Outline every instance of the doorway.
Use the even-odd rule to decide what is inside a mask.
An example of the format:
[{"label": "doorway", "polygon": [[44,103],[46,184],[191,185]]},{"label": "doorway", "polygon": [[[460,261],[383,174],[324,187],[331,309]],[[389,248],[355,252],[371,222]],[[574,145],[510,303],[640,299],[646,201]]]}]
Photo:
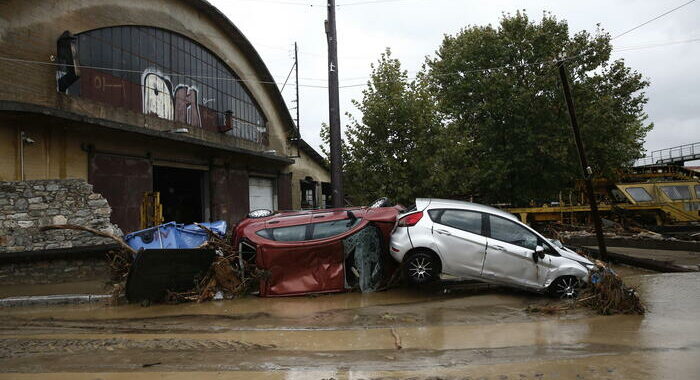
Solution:
[{"label": "doorway", "polygon": [[175,221],[179,223],[190,224],[194,222],[201,222],[205,220],[204,209],[205,179],[204,181],[206,171],[160,166],[153,166],[153,190],[160,193],[160,199],[162,206],[164,222]]}]

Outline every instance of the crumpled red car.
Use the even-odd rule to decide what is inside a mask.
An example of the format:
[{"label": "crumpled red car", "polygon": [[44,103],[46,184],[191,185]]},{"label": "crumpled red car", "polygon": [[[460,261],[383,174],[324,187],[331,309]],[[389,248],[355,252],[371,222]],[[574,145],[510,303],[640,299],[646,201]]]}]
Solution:
[{"label": "crumpled red car", "polygon": [[346,291],[357,288],[364,292],[376,290],[384,284],[395,270],[397,265],[388,252],[391,233],[401,206],[389,207],[366,207],[285,212],[258,218],[246,218],[236,226],[233,236],[233,244],[238,247],[242,257],[248,261],[255,260],[256,266],[270,274],[260,280],[260,296],[283,296]]}]

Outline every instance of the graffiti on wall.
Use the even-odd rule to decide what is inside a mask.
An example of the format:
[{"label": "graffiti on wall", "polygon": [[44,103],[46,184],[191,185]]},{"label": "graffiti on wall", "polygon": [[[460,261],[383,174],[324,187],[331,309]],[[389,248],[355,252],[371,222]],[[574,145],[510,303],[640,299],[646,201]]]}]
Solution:
[{"label": "graffiti on wall", "polygon": [[153,114],[165,119],[177,121],[200,127],[202,126],[198,102],[198,92],[196,88],[188,85],[182,84],[173,85],[169,77],[164,75],[158,71],[153,69],[147,69],[142,73],[143,101],[143,112],[146,114]]}]

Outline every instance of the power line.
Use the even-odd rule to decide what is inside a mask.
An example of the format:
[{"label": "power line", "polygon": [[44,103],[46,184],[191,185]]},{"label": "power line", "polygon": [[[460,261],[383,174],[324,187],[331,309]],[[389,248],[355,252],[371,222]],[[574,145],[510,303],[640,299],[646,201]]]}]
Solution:
[{"label": "power line", "polygon": [[[229,81],[247,83],[272,84],[279,85],[282,83],[271,81],[248,80],[236,78],[210,76],[190,75],[186,74],[162,72],[161,74],[165,76],[178,77],[187,77],[193,79],[211,79]],[[82,65],[75,65],[76,68],[91,69],[95,70],[134,73],[142,74],[144,70],[139,70],[125,69],[113,67],[105,67]],[[0,60],[12,62],[31,64],[36,64],[54,66],[65,65],[57,63],[23,59],[0,56]],[[318,87],[320,86],[308,85],[299,85],[303,87]]]},{"label": "power line", "polygon": [[[686,43],[700,42],[700,37],[684,40],[669,41],[653,43],[648,43],[640,45],[635,45],[611,49],[614,52],[623,52],[668,46]],[[507,65],[482,69],[477,69],[460,72],[458,73],[469,73],[481,71],[495,70],[499,70],[511,67],[529,66],[548,63],[548,61],[540,61],[538,62],[514,65]],[[340,80],[342,81],[363,80],[370,79],[372,76],[364,76],[362,77],[344,78]],[[301,79],[313,81],[326,81],[326,79],[318,78],[302,77]],[[581,54],[572,57],[568,57],[567,61],[576,58],[587,54]],[[420,71],[407,71],[410,73],[417,73]],[[446,73],[443,75],[451,75],[457,73]],[[407,79],[416,79],[415,75],[414,77],[410,77]]]},{"label": "power line", "polygon": [[280,0],[236,0],[239,1],[251,2],[260,3],[283,4],[284,5],[292,5],[308,7],[315,7],[313,6],[321,7],[325,7],[325,4],[319,3],[304,2],[300,2]]},{"label": "power line", "polygon": [[671,13],[692,3],[697,0],[691,0],[678,6],[659,15],[638,25],[619,34],[612,38],[612,40],[616,39],[625,35],[646,25]]},{"label": "power line", "polygon": [[404,1],[408,1],[406,0],[368,0],[366,1],[360,1],[356,2],[346,3],[337,4],[336,7],[343,7],[361,5],[384,3],[386,3]]},{"label": "power line", "polygon": [[[509,64],[485,68],[478,68],[455,72],[440,74],[443,75],[461,75],[478,72],[483,72],[498,71],[506,69],[539,65],[547,65],[555,62],[550,60],[516,64]],[[248,83],[270,84],[283,85],[283,82],[269,81],[250,80],[226,77],[190,75],[177,73],[161,73],[162,75],[176,77],[187,77],[193,79],[210,79]],[[632,46],[612,49],[612,51],[624,52],[675,45],[685,43],[700,42],[700,37],[686,39],[688,40],[669,41],[637,46]],[[58,63],[0,56],[0,61],[14,62],[18,63],[55,66],[63,65]],[[135,70],[112,67],[102,67],[96,66],[78,65],[77,68],[81,68],[108,71],[135,73],[142,74],[143,70]],[[315,88],[327,89],[326,85],[299,84],[300,87]],[[340,86],[340,88],[348,88],[364,86],[367,83],[359,83]],[[371,75],[364,77],[345,78],[344,81],[366,79],[370,79]],[[572,60],[587,55],[587,53],[564,58],[567,60]],[[304,80],[323,81],[325,79],[318,78],[299,78]],[[407,79],[417,79],[415,75]]]}]

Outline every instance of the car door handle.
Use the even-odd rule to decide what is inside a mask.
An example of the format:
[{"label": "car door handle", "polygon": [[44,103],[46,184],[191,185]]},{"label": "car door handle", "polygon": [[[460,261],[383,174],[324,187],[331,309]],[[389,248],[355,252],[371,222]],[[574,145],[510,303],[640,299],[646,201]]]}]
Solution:
[{"label": "car door handle", "polygon": [[495,250],[501,251],[505,251],[505,248],[501,246],[497,245],[492,245],[491,247]]},{"label": "car door handle", "polygon": [[447,236],[451,236],[452,235],[449,231],[441,229],[437,229],[436,232]]}]

